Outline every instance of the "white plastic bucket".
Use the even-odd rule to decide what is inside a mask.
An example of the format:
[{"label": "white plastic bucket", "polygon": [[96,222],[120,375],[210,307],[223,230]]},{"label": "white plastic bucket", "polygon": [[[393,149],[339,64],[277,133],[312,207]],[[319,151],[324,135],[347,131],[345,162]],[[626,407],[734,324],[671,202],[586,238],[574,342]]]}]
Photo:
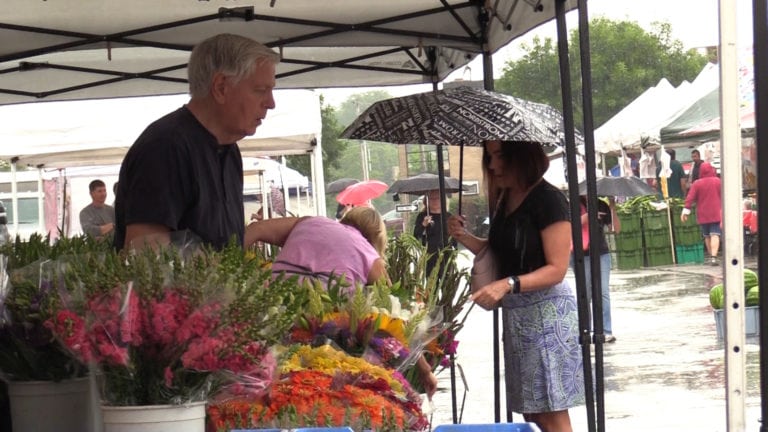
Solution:
[{"label": "white plastic bucket", "polygon": [[104,432],[205,432],[206,402],[197,402],[183,405],[118,406],[120,407],[102,405],[102,414],[104,426]]},{"label": "white plastic bucket", "polygon": [[91,431],[90,388],[88,377],[57,382],[47,381],[14,381],[8,382],[8,391],[10,402],[11,419],[13,430],[21,432],[29,431],[42,432],[68,432]]}]

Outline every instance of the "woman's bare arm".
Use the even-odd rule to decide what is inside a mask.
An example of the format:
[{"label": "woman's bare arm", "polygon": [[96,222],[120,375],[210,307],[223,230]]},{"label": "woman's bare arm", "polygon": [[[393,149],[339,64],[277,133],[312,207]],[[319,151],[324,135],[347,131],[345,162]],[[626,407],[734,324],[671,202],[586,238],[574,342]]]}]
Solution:
[{"label": "woman's bare arm", "polygon": [[259,241],[279,246],[283,246],[288,236],[298,222],[306,217],[281,217],[277,218],[264,220],[251,223],[246,228],[244,239],[244,247],[248,248]]}]

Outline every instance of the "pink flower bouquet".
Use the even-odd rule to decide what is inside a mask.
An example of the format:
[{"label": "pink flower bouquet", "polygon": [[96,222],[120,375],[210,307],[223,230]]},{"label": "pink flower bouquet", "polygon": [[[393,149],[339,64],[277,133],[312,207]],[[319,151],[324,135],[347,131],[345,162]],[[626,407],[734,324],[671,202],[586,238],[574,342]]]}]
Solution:
[{"label": "pink flower bouquet", "polygon": [[245,398],[261,396],[271,384],[276,364],[270,348],[288,328],[301,301],[297,286],[288,282],[271,280],[267,288],[269,272],[249,263],[238,249],[232,248],[221,252],[209,252],[184,259],[180,255],[145,253],[130,257],[126,263],[115,268],[77,266],[69,269],[67,279],[79,281],[84,288],[80,301],[69,300],[46,324],[60,340],[80,360],[98,367],[103,401],[111,405],[137,405],[174,404],[234,397]]}]

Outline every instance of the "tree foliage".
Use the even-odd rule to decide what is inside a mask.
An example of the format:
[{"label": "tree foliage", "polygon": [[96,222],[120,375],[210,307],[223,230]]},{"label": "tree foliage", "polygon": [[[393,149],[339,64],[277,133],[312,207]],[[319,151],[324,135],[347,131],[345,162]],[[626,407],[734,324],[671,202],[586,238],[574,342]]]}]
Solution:
[{"label": "tree foliage", "polygon": [[[594,127],[598,127],[617,113],[648,88],[654,86],[664,77],[675,87],[685,80],[692,81],[707,62],[707,58],[693,50],[684,50],[681,41],[671,38],[671,27],[669,23],[654,23],[652,31],[648,32],[633,21],[615,21],[604,18],[595,18],[589,23]],[[495,90],[533,101],[547,103],[562,110],[562,101],[558,59],[556,43],[550,38],[535,38],[531,45],[522,46],[525,53],[521,60],[507,62],[502,75],[495,83]],[[583,104],[580,75],[579,34],[578,29],[573,29],[569,36],[569,54],[575,121],[580,129],[583,122]]]},{"label": "tree foliage", "polygon": [[391,94],[382,90],[378,90],[355,94],[354,94],[344,101],[339,108],[337,115],[338,122],[344,127],[348,126],[350,124],[371,105],[375,102],[386,99],[392,98]]},{"label": "tree foliage", "polygon": [[[336,109],[332,106],[325,104],[321,95],[321,117],[322,125],[321,136],[323,168],[325,174],[335,169],[339,169],[341,166],[340,156],[346,151],[349,143],[345,140],[340,140],[339,136],[343,130],[337,119]],[[287,157],[287,165],[307,176],[311,176],[310,157],[303,155]]]}]

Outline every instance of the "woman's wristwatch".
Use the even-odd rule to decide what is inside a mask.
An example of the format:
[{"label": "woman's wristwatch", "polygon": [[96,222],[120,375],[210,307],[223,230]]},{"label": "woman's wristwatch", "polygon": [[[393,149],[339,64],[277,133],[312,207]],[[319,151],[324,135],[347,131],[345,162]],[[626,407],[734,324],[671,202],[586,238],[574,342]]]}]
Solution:
[{"label": "woman's wristwatch", "polygon": [[520,282],[518,277],[514,275],[509,277],[508,276],[507,282],[509,287],[512,294],[519,294],[521,291]]}]

